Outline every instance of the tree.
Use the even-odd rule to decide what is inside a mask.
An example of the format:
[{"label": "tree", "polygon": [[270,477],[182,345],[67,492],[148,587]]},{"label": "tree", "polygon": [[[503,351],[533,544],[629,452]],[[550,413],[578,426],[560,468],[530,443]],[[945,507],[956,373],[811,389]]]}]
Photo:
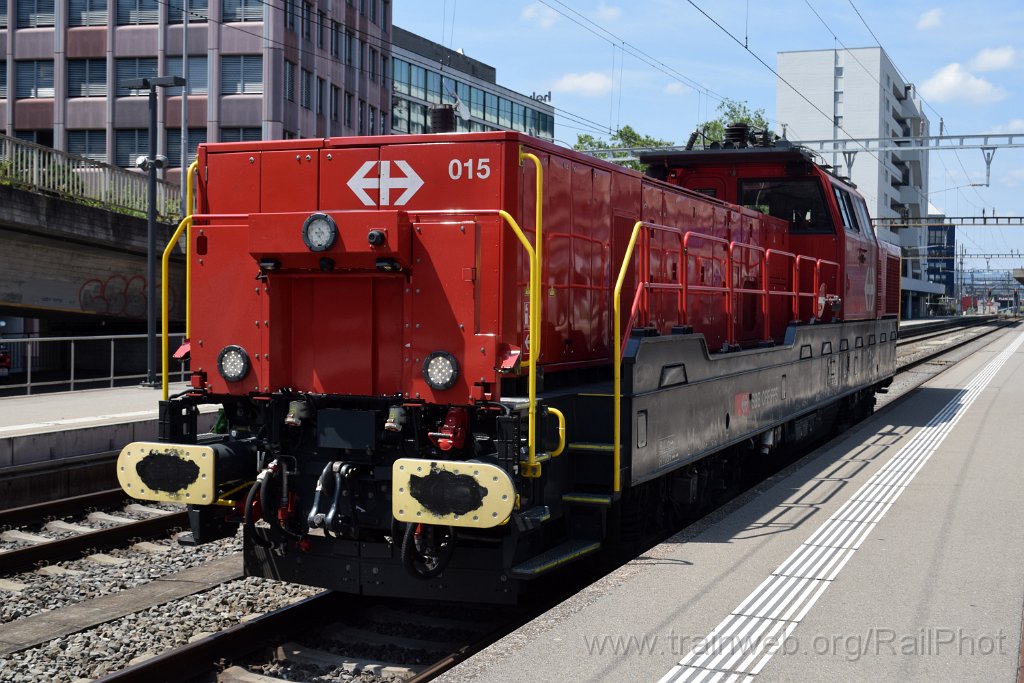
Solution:
[{"label": "tree", "polygon": [[[672,146],[673,142],[659,139],[649,136],[640,134],[630,126],[626,125],[616,131],[608,141],[588,134],[579,134],[574,149],[581,151],[589,151],[601,149],[640,148],[652,148]],[[642,170],[642,165],[637,162],[622,162],[622,165],[637,170]]]},{"label": "tree", "polygon": [[[726,126],[735,123],[747,123],[754,129],[770,129],[770,125],[765,116],[765,110],[760,108],[751,112],[747,102],[740,102],[726,98],[719,103],[717,110],[720,114],[718,118],[699,124],[697,130],[703,132],[703,140],[704,144],[716,141],[723,141]],[[702,141],[699,137],[698,143]]]}]

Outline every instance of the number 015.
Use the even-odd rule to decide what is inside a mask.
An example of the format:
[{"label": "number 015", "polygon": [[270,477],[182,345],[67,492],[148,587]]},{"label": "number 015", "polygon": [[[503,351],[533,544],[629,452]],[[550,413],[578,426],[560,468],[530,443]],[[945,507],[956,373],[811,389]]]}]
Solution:
[{"label": "number 015", "polygon": [[489,178],[491,171],[489,158],[466,159],[465,160],[455,159],[450,160],[448,167],[449,177],[453,180],[467,179],[468,180],[479,179],[481,180]]}]

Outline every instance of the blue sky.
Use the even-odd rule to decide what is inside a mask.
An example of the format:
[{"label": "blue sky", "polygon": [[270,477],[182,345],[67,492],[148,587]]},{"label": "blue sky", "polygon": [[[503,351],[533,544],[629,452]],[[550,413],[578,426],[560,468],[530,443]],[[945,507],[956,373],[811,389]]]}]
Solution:
[{"label": "blue sky", "polygon": [[[500,84],[526,94],[552,92],[552,104],[558,108],[556,139],[572,145],[580,131],[607,137],[609,128],[627,124],[646,134],[682,144],[698,122],[715,117],[719,96],[747,102],[751,108],[763,108],[774,122],[776,77],[686,0],[646,0],[639,2],[608,0],[476,0],[394,0],[394,23],[496,67]],[[699,6],[752,51],[774,69],[777,51],[882,45],[904,76],[919,87],[935,135],[941,116],[950,134],[1024,131],[1024,4],[1020,0],[959,2],[852,0],[773,0],[769,2],[693,0]],[[985,169],[980,150],[931,154],[930,199],[949,215],[980,215],[983,208],[1003,216],[1024,214],[1024,148],[996,151],[990,187],[958,187],[985,181]],[[958,239],[970,253],[1024,251],[1024,228],[962,228]],[[648,54],[648,65],[612,44],[621,41]],[[1024,258],[991,262],[992,267],[1024,267]]]}]

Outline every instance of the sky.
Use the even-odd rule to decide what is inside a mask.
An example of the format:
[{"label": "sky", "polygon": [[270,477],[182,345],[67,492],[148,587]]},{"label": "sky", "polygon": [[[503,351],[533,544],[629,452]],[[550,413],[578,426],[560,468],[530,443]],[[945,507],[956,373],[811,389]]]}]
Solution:
[{"label": "sky", "polygon": [[[628,124],[641,133],[683,145],[696,124],[716,117],[721,97],[746,102],[751,109],[762,109],[775,126],[776,77],[772,72],[779,51],[882,46],[908,82],[917,85],[935,136],[942,118],[946,134],[1024,133],[1024,4],[1020,0],[957,2],[902,0],[754,0],[502,0],[393,0],[394,24],[496,67],[498,84],[525,94],[550,92],[556,109],[555,138],[571,146],[582,132],[605,138],[617,128]],[[929,202],[948,215],[976,215],[1024,216],[1024,150],[1002,148],[995,153],[990,187],[970,187],[986,180],[981,150],[946,151],[930,155]],[[971,254],[1024,252],[1024,227],[960,228],[956,239]],[[1023,257],[973,262],[966,267],[1024,267]]]}]

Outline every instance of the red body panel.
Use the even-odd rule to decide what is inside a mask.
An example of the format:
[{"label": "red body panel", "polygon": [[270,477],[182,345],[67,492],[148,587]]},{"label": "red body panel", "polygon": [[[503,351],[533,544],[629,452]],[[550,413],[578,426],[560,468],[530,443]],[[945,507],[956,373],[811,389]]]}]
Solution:
[{"label": "red body panel", "polygon": [[[429,135],[202,146],[200,150],[199,207],[192,232],[194,363],[214,393],[266,392],[281,389],[348,395],[397,395],[439,403],[458,403],[498,397],[498,367],[512,346],[528,355],[528,258],[518,238],[496,213],[500,208],[513,216],[531,242],[535,242],[535,169],[530,161],[520,162],[520,147],[539,156],[544,169],[541,363],[547,372],[610,363],[612,343],[612,289],[636,220],[673,228],[646,232],[648,264],[635,257],[623,290],[623,317],[627,319],[638,278],[667,287],[648,289],[644,323],[664,332],[684,324],[705,335],[710,350],[782,336],[793,312],[794,252],[841,264],[822,284],[823,292],[844,297],[843,315],[852,318],[889,314],[890,289],[869,287],[878,277],[878,247],[868,235],[789,235],[787,222],[722,202],[736,199],[734,173],[712,168],[690,176],[684,185],[715,190],[718,200],[680,188],[678,176],[667,183],[514,133]],[[450,353],[459,363],[458,381],[450,389],[432,390],[423,377],[423,360],[436,350]],[[223,381],[216,369],[218,352],[229,343],[244,347],[253,361],[251,374],[235,385]],[[303,221],[316,211],[330,214],[337,226],[337,240],[325,251],[310,251],[302,237]],[[784,170],[769,165],[741,169],[748,177],[773,177]],[[799,302],[800,318],[815,316],[815,302],[809,294]],[[384,244],[373,246],[366,237],[371,230],[384,231]],[[398,265],[400,272],[379,270],[381,259]],[[685,280],[687,295],[672,286]],[[276,265],[261,272],[260,261]]]}]

